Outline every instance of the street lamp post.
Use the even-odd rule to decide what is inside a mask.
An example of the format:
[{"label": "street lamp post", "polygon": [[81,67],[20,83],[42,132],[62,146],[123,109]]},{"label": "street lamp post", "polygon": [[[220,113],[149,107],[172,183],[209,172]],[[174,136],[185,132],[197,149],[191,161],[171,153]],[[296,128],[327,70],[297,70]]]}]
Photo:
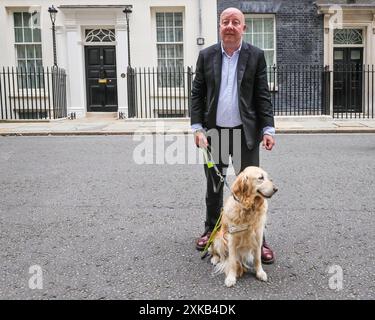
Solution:
[{"label": "street lamp post", "polygon": [[127,30],[128,50],[128,64],[129,68],[131,66],[130,49],[130,38],[129,21],[129,14],[132,13],[132,9],[130,7],[126,7],[123,11],[124,12],[126,16]]},{"label": "street lamp post", "polygon": [[52,24],[52,28],[53,46],[54,66],[57,66],[56,46],[55,28],[56,15],[58,11],[52,4],[52,6],[48,8],[48,10]]}]

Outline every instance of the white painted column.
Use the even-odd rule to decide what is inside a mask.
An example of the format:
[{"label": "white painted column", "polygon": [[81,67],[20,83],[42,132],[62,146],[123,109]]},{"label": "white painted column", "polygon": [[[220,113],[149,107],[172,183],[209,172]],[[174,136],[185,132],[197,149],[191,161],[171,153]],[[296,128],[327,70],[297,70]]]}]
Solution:
[{"label": "white painted column", "polygon": [[83,50],[80,37],[79,26],[75,25],[66,25],[66,33],[67,63],[68,68],[67,73],[67,82],[69,89],[68,89],[70,101],[68,111],[68,113],[72,112],[76,112],[76,117],[84,117],[86,113],[86,88],[84,76],[84,57]]},{"label": "white painted column", "polygon": [[67,69],[67,61],[65,43],[65,31],[63,26],[56,26],[56,50],[57,60],[58,66],[62,68]]},{"label": "white painted column", "polygon": [[332,117],[333,113],[333,30],[332,25],[330,25],[331,14],[326,13],[324,16],[324,66],[328,65],[331,72],[330,77],[331,75],[330,84],[330,114]]},{"label": "white painted column", "polygon": [[[368,33],[370,33],[370,40],[367,45],[369,46],[370,57],[369,61],[368,61],[371,66],[370,65],[370,70],[372,71],[374,70],[375,60],[375,10],[373,10],[373,15],[371,27],[372,30]],[[369,109],[371,105],[371,111],[373,111],[372,109],[375,104],[375,81],[372,73],[370,73],[371,77],[368,90],[370,91],[370,100],[368,103]],[[375,116],[375,114],[372,114],[372,116]]]},{"label": "white painted column", "polygon": [[127,71],[128,59],[127,40],[128,42],[125,14],[121,12],[116,18],[115,35],[116,33],[116,63],[117,81],[118,103],[118,113],[122,112],[128,118],[128,111],[127,88]]},{"label": "white painted column", "polygon": [[331,48],[330,49],[329,42],[329,20],[330,16],[329,14],[325,14],[324,17],[324,27],[323,25],[324,31],[324,65],[330,65],[330,60],[329,56]]}]

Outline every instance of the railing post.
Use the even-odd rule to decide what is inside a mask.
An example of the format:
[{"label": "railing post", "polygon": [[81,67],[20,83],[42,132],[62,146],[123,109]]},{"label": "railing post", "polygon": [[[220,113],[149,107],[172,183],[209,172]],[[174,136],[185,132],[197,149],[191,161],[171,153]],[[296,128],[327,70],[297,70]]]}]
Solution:
[{"label": "railing post", "polygon": [[191,93],[193,77],[192,67],[188,66],[190,67],[187,67],[187,81],[188,89],[187,87],[188,93],[188,114],[190,117],[191,113],[191,106],[192,102],[191,97]]},{"label": "railing post", "polygon": [[57,112],[56,107],[57,109],[56,98],[56,71],[57,67],[56,66],[52,66],[51,69],[51,78],[52,84],[51,82],[52,98],[52,118],[55,119],[56,119],[56,114]]},{"label": "railing post", "polygon": [[129,66],[128,65],[127,72],[127,80],[128,100],[128,117],[131,118],[135,117],[135,90],[134,81],[135,73],[133,68]]},{"label": "railing post", "polygon": [[330,113],[330,72],[329,67],[327,64],[324,68],[323,72],[322,91],[322,114],[327,115],[331,114]]}]

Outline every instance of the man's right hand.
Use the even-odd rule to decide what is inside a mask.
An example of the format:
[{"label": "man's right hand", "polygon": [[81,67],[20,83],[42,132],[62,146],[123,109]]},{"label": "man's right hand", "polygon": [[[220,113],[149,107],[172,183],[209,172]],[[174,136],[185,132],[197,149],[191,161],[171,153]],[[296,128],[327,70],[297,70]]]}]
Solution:
[{"label": "man's right hand", "polygon": [[195,143],[197,147],[204,148],[206,149],[208,146],[208,141],[206,136],[204,132],[200,131],[196,131],[194,134]]}]

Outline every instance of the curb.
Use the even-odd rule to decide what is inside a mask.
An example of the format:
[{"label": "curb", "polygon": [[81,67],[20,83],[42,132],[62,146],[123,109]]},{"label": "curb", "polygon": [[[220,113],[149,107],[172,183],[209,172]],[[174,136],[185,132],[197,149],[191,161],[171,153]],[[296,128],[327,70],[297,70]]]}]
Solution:
[{"label": "curb", "polygon": [[[158,134],[165,135],[176,135],[181,134],[188,135],[193,133],[189,130],[170,130],[161,132],[153,130],[142,131],[136,130],[138,131],[110,131],[106,132],[102,131],[66,131],[56,132],[52,131],[20,132],[0,132],[0,136],[82,136],[105,135],[105,136],[112,135],[154,135]],[[328,134],[371,133],[375,133],[375,128],[330,128],[328,129],[276,129],[276,134]]]}]

